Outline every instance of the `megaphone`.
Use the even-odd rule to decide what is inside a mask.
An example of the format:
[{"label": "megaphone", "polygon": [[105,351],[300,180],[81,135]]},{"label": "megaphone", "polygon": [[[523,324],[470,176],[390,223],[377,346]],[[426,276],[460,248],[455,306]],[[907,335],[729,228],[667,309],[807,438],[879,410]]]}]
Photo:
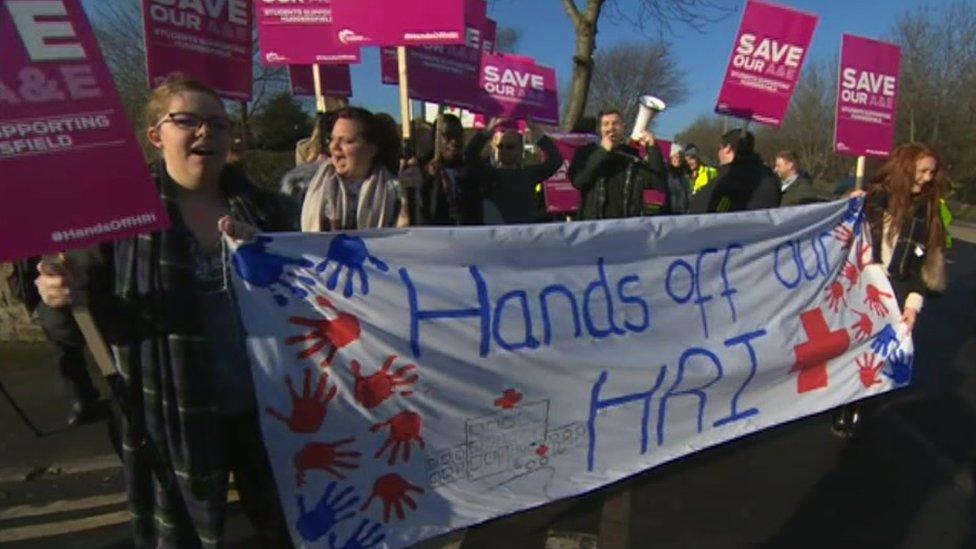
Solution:
[{"label": "megaphone", "polygon": [[658,98],[652,95],[641,95],[638,99],[638,104],[639,108],[631,135],[631,140],[636,140],[640,137],[641,133],[647,129],[650,123],[657,114],[666,108],[665,102]]}]

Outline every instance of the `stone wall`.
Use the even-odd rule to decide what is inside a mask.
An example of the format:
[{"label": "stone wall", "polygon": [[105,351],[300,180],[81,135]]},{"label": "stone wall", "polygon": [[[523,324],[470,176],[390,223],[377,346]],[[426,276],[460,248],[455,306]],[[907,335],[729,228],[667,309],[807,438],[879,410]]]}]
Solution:
[{"label": "stone wall", "polygon": [[13,265],[9,263],[0,263],[0,341],[44,341],[43,333],[36,321],[32,320],[25,306],[14,298],[14,294],[8,281],[13,272]]}]

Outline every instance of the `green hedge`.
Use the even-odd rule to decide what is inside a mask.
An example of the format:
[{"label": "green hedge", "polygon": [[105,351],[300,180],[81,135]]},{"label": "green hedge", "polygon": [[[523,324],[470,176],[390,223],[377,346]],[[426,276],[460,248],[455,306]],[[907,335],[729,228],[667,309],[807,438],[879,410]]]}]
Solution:
[{"label": "green hedge", "polygon": [[282,151],[248,150],[244,155],[243,163],[245,171],[249,175],[253,182],[265,188],[277,191],[282,177],[286,172],[295,167],[295,151]]}]

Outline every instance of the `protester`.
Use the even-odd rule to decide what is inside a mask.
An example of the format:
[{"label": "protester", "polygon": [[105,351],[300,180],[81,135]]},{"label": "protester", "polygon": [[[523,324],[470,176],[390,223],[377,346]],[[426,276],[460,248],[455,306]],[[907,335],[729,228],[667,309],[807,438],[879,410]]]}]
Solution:
[{"label": "protester", "polygon": [[704,164],[699,154],[698,148],[693,144],[690,143],[685,146],[684,152],[685,158],[691,172],[689,178],[692,183],[692,192],[696,193],[718,176],[718,171],[713,167]]},{"label": "protester", "polygon": [[226,165],[231,125],[220,99],[212,89],[192,80],[175,76],[154,90],[147,105],[148,140],[162,155],[153,166],[153,175],[172,225],[169,229],[114,243],[105,264],[114,266],[114,275],[98,284],[76,271],[76,266],[41,262],[36,283],[45,305],[57,310],[91,297],[101,284],[111,289],[112,323],[103,325],[124,381],[125,403],[122,420],[125,475],[137,547],[181,547],[220,546],[226,516],[228,474],[231,470],[245,511],[265,545],[275,547],[291,545],[262,440],[243,333],[227,280],[226,256],[222,252],[221,230],[233,235],[245,224],[269,231],[290,230],[293,226],[281,197],[258,189],[239,171]]},{"label": "protester", "polygon": [[776,154],[773,170],[780,180],[782,193],[780,206],[795,206],[820,201],[820,197],[813,187],[812,180],[808,174],[801,170],[797,155],[794,151],[784,150]]},{"label": "protester", "polygon": [[689,166],[683,149],[678,143],[674,143],[671,148],[667,170],[668,191],[670,200],[669,213],[674,214],[683,214],[687,212],[691,197],[691,185],[690,180],[691,170]]},{"label": "protester", "polygon": [[301,214],[301,230],[307,232],[351,230],[411,225],[411,212],[407,193],[421,184],[421,176],[415,161],[404,162],[398,177],[387,166],[395,152],[391,150],[390,128],[368,110],[355,107],[346,107],[337,111],[331,133],[328,159],[322,163],[312,179],[305,197]]},{"label": "protester", "polygon": [[601,140],[600,144],[589,144],[577,150],[569,168],[569,177],[574,187],[581,191],[582,197],[579,219],[584,220],[637,216],[645,214],[644,190],[656,190],[667,196],[667,184],[663,156],[655,145],[654,136],[646,130],[637,142],[646,149],[647,159],[642,161],[637,150],[627,144],[626,131],[619,111],[612,109],[599,112],[598,118]]},{"label": "protester", "polygon": [[323,161],[326,155],[328,147],[328,139],[334,119],[334,113],[324,112],[317,112],[315,118],[311,135],[298,141],[295,148],[295,160],[296,166]]},{"label": "protester", "polygon": [[[533,136],[538,136],[537,145],[543,152],[545,157],[543,163],[523,167],[523,137],[518,131],[511,129],[494,133],[505,120],[496,118],[491,121],[486,130],[473,136],[465,151],[466,167],[470,178],[481,186],[483,194],[490,207],[486,209],[497,213],[499,219],[493,221],[486,215],[485,222],[503,224],[536,222],[538,216],[535,192],[535,186],[555,174],[562,165],[563,159],[554,142],[529,119],[528,124]],[[480,154],[491,135],[499,135],[494,164],[483,160]]]},{"label": "protester", "polygon": [[[34,283],[40,258],[36,257],[12,263],[13,273],[9,280],[13,297],[22,303],[29,314],[35,315],[46,339],[54,351],[62,384],[71,403],[66,422],[72,426],[81,425],[104,418],[106,409],[90,374],[85,354],[86,343],[70,309],[48,307],[42,302]],[[98,247],[65,252],[72,263],[82,272],[106,269]],[[93,313],[104,313],[102,303],[88,303],[89,310]],[[107,278],[102,275],[95,280]]]},{"label": "protester", "polygon": [[463,128],[459,119],[452,114],[440,114],[434,125],[434,147],[433,156],[426,164],[423,170],[424,182],[422,193],[423,201],[423,224],[436,225],[476,225],[482,223],[481,194],[476,183],[466,173],[462,151]]},{"label": "protester", "polygon": [[280,183],[280,192],[301,203],[312,178],[326,158],[329,138],[334,120],[334,113],[324,113],[320,112],[316,114],[311,136],[300,141],[296,148],[296,157],[297,165],[283,176]]},{"label": "protester", "polygon": [[718,155],[721,166],[718,177],[696,193],[691,202],[689,213],[705,213],[728,212],[773,208],[780,206],[781,187],[778,179],[754,151],[754,137],[752,133],[741,129],[734,129],[724,134],[721,138]]},{"label": "protester", "polygon": [[[910,143],[896,148],[867,187],[865,210],[871,233],[871,262],[882,265],[886,271],[898,302],[903,304],[901,321],[909,334],[913,331],[924,304],[926,294],[944,291],[946,286],[945,257],[945,230],[940,209],[941,190],[938,180],[939,158],[933,150],[921,143]],[[832,430],[837,436],[848,438],[857,435],[861,428],[862,416],[860,404],[850,404],[835,411]],[[865,196],[865,191],[855,191],[852,196]]]}]

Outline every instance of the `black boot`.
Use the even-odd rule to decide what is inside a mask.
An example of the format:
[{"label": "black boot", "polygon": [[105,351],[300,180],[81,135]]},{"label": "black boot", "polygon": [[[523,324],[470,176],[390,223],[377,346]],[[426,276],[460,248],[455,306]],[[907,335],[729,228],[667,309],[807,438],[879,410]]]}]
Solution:
[{"label": "black boot", "polygon": [[853,439],[859,436],[862,424],[862,413],[860,405],[856,404],[848,404],[834,410],[831,432],[839,438],[848,439]]},{"label": "black boot", "polygon": [[71,411],[68,416],[67,423],[71,426],[79,426],[99,421],[105,417],[106,413],[106,402],[97,399],[76,399],[72,401]]}]

